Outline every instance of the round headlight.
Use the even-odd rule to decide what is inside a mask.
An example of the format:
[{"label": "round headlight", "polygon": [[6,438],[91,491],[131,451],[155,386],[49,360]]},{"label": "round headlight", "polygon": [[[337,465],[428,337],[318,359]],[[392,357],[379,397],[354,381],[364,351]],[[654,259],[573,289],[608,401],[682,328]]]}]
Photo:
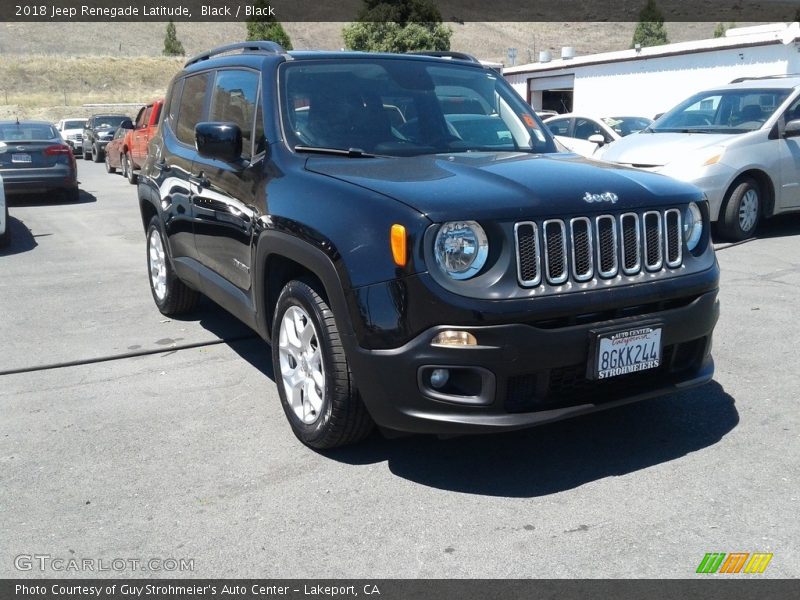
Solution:
[{"label": "round headlight", "polygon": [[697,204],[693,202],[687,206],[684,212],[683,219],[683,234],[688,250],[691,251],[696,248],[702,236],[703,228],[702,214]]},{"label": "round headlight", "polygon": [[450,277],[457,280],[467,279],[475,275],[485,264],[488,254],[488,239],[483,229],[476,221],[459,221],[444,223],[438,233],[435,240],[434,252],[436,261],[440,268]]}]

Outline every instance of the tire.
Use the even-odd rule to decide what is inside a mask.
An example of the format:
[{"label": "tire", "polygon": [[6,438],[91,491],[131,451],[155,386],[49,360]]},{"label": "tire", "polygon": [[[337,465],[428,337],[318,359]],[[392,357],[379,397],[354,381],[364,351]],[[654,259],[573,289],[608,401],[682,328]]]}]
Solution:
[{"label": "tire", "polygon": [[149,223],[147,233],[147,244],[146,248],[148,272],[152,296],[160,312],[168,316],[182,314],[192,311],[196,307],[199,297],[199,293],[189,287],[177,277],[172,267],[164,242],[164,236],[158,216],[154,216]]},{"label": "tire", "polygon": [[93,144],[91,153],[93,162],[98,163],[103,159],[104,152],[99,148],[98,148],[96,144]]},{"label": "tire", "polygon": [[4,209],[5,213],[5,221],[4,219],[6,229],[4,233],[0,234],[0,248],[4,248],[10,245],[11,241],[11,225],[10,225],[8,208],[7,205]]},{"label": "tire", "polygon": [[131,185],[136,184],[138,180],[138,176],[134,173],[133,164],[129,153],[125,153],[125,172],[127,180]]},{"label": "tire", "polygon": [[760,188],[757,182],[750,178],[744,178],[733,184],[725,199],[720,220],[720,233],[730,241],[739,241],[747,239],[753,236],[759,223],[763,199]]},{"label": "tire", "polygon": [[352,444],[362,440],[372,431],[374,424],[356,389],[332,311],[315,289],[305,282],[293,280],[284,287],[277,301],[272,330],[272,356],[274,373],[282,405],[293,432],[300,441],[309,447],[322,450]]},{"label": "tire", "polygon": [[116,172],[116,168],[111,166],[110,164],[110,160],[109,155],[107,152],[105,155],[105,161],[104,159],[105,164],[106,172],[110,174],[114,174]]}]

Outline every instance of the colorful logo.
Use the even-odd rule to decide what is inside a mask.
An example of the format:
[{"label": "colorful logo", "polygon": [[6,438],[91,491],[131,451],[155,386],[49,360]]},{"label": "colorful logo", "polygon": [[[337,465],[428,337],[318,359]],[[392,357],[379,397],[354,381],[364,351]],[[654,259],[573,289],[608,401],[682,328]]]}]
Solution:
[{"label": "colorful logo", "polygon": [[706,553],[696,570],[696,573],[711,574],[719,573],[722,574],[736,574],[740,573],[753,574],[759,574],[764,572],[772,559],[773,553]]}]

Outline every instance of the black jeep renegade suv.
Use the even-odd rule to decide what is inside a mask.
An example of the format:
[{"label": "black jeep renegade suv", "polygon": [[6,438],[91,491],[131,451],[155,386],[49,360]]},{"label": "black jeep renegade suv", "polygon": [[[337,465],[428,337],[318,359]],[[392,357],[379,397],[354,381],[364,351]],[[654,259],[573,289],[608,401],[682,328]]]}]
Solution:
[{"label": "black jeep renegade suv", "polygon": [[709,381],[714,373],[710,342],[718,314],[718,267],[709,237],[707,204],[699,189],[659,175],[585,160],[573,154],[558,153],[547,129],[500,75],[465,55],[433,56],[350,53],[286,52],[271,42],[251,42],[219,48],[191,59],[171,83],[159,132],[151,145],[138,187],[152,293],[162,314],[191,311],[201,292],[226,308],[271,343],[275,378],[286,415],[298,438],[314,448],[328,448],[361,440],[376,424],[390,430],[447,434],[511,430],[684,389]]}]

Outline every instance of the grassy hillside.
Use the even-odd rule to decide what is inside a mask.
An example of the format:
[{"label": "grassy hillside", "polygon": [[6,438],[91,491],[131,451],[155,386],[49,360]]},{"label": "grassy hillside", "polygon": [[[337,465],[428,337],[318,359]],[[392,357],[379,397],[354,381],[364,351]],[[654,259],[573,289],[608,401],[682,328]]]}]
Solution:
[{"label": "grassy hillside", "polygon": [[[86,103],[140,103],[163,94],[170,79],[185,60],[161,57],[166,23],[110,23],[100,24],[91,23],[0,23],[0,119],[9,117],[59,119],[66,115],[84,116],[96,110],[82,107]],[[635,23],[512,23],[492,22],[460,24],[449,22],[453,31],[452,48],[495,62],[505,62],[507,47],[517,47],[519,63],[537,60],[540,50],[549,50],[557,57],[562,46],[574,46],[579,55],[628,48],[632,37]],[[244,23],[176,23],[177,34],[189,55],[219,45],[244,39],[246,32]],[[341,34],[342,23],[283,23],[296,49],[340,49],[343,45]],[[667,23],[671,42],[711,37],[715,23]]]}]

